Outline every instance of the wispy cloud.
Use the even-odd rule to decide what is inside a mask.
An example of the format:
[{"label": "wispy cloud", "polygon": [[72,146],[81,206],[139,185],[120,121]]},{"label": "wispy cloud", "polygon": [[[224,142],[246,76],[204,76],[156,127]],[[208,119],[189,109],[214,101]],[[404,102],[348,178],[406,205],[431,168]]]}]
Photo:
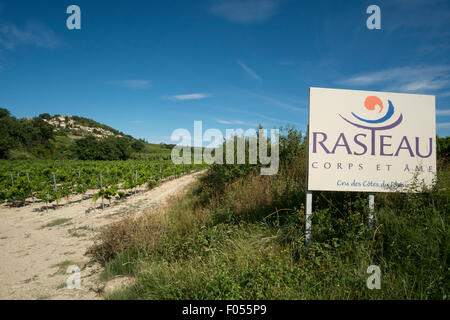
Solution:
[{"label": "wispy cloud", "polygon": [[386,15],[387,20],[386,23],[392,31],[393,30],[403,28],[418,28],[425,32],[433,31],[438,32],[439,30],[448,26],[448,22],[450,18],[450,12],[445,5],[448,0],[392,0],[384,4],[386,10],[401,10],[402,15]]},{"label": "wispy cloud", "polygon": [[450,122],[440,122],[442,123],[438,123],[436,124],[437,128],[444,129],[450,128]]},{"label": "wispy cloud", "polygon": [[388,36],[390,33],[407,34],[413,35],[417,39],[421,40],[417,42],[418,48],[418,52],[422,55],[433,57],[437,55],[447,57],[450,49],[450,33],[448,28],[450,19],[450,6],[448,0],[390,0],[383,3],[384,20],[383,25]]},{"label": "wispy cloud", "polygon": [[119,80],[117,81],[108,81],[107,84],[110,85],[126,88],[137,89],[141,90],[149,88],[151,86],[151,82],[146,80]]},{"label": "wispy cloud", "polygon": [[292,111],[304,111],[308,110],[306,108],[298,107],[292,104],[284,102],[274,98],[263,95],[257,94],[255,94],[253,95],[275,106],[281,107]]},{"label": "wispy cloud", "polygon": [[54,48],[62,45],[62,41],[58,38],[54,32],[43,24],[39,22],[34,21],[32,22],[28,22],[23,28],[12,24],[5,24],[0,27],[0,46],[8,50],[13,51],[18,47],[23,46],[31,46],[47,48]]},{"label": "wispy cloud", "polygon": [[450,95],[450,91],[445,91],[447,92],[443,92],[438,95],[441,97],[449,97]]},{"label": "wispy cloud", "polygon": [[297,125],[301,128],[302,128],[306,127],[304,123],[299,123],[294,121],[281,119],[269,116],[266,115],[259,112],[248,111],[248,110],[244,108],[238,109],[227,107],[220,106],[216,105],[208,105],[209,108],[212,108],[223,111],[245,115],[263,119],[269,122],[274,123],[278,123],[282,125],[291,124]]},{"label": "wispy cloud", "polygon": [[242,61],[238,60],[237,63],[241,66],[243,70],[247,73],[253,78],[256,80],[261,81],[262,81],[262,79],[258,74],[245,64]]},{"label": "wispy cloud", "polygon": [[148,137],[143,137],[145,140],[151,143],[164,143],[168,144],[172,143],[171,141],[171,137],[169,136],[146,136]]},{"label": "wispy cloud", "polygon": [[282,60],[277,63],[281,66],[291,66],[297,64],[297,62],[293,60]]},{"label": "wispy cloud", "polygon": [[278,12],[278,6],[280,1],[274,0],[217,0],[211,8],[212,13],[234,23],[245,23],[243,24],[261,22],[268,20]]},{"label": "wispy cloud", "polygon": [[363,86],[382,85],[387,84],[386,90],[393,90],[407,92],[419,92],[438,91],[449,86],[450,84],[450,65],[443,65],[441,66],[425,66],[405,67],[388,69],[371,73],[355,75],[347,79],[337,82],[343,85],[356,86]]},{"label": "wispy cloud", "polygon": [[190,94],[176,95],[170,96],[170,99],[182,101],[185,100],[195,100],[204,99],[210,96],[209,94],[201,93],[194,93]]},{"label": "wispy cloud", "polygon": [[253,123],[251,123],[243,121],[238,121],[240,120],[235,121],[231,121],[219,119],[216,119],[217,122],[222,124],[229,125],[235,125],[252,126],[257,126],[257,124]]},{"label": "wispy cloud", "polygon": [[440,110],[436,110],[436,115],[441,116],[450,116],[450,109],[444,109]]}]

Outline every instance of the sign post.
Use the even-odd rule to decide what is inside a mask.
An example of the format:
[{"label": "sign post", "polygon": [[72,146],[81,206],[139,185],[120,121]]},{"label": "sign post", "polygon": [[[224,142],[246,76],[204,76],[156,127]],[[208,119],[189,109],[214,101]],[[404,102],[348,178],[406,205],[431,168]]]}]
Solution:
[{"label": "sign post", "polygon": [[57,187],[55,174],[54,173],[52,174],[53,180],[53,184],[55,195],[57,192]]},{"label": "sign post", "polygon": [[369,201],[369,226],[372,228],[374,225],[374,197],[375,197],[374,193],[369,193],[368,197]]},{"label": "sign post", "polygon": [[[103,186],[102,185],[102,172],[99,172],[100,189],[102,191]],[[102,194],[102,210],[104,210],[104,199]]]},{"label": "sign post", "polygon": [[306,240],[305,238],[306,246],[309,247],[310,246],[311,238],[311,233],[312,213],[312,193],[311,191],[307,191],[306,194],[306,229],[305,227],[306,233]]},{"label": "sign post", "polygon": [[30,186],[30,192],[32,199],[33,203],[35,202],[34,198],[33,191],[31,184],[29,175],[28,171],[26,171],[26,175],[28,183]]}]

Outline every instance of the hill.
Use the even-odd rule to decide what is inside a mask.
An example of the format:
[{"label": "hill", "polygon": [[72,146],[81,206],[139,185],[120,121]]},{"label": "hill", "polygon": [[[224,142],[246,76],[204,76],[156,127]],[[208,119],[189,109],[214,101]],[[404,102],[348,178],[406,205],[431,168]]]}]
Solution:
[{"label": "hill", "polygon": [[124,160],[128,159],[151,160],[170,159],[170,152],[174,145],[149,143],[143,139],[137,139],[109,126],[88,118],[72,115],[52,115],[45,113],[33,118],[16,118],[6,109],[0,108],[0,159],[20,160],[33,159],[51,159],[60,160],[69,159],[92,160]]},{"label": "hill", "polygon": [[52,126],[53,126],[55,131],[59,133],[70,134],[77,136],[83,136],[92,135],[98,138],[104,138],[110,136],[122,137],[126,135],[115,129],[104,124],[100,123],[88,118],[76,116],[66,115],[67,116],[56,115],[52,116],[48,114],[41,114],[39,117]]}]

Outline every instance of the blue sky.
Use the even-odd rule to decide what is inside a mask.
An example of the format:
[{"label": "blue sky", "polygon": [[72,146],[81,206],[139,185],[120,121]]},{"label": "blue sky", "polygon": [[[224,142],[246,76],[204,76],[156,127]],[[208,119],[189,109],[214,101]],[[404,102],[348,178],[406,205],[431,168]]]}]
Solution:
[{"label": "blue sky", "polygon": [[[172,131],[178,128],[185,128],[193,132],[193,120],[203,120],[203,129],[250,128],[260,123],[270,129],[291,123],[303,130],[307,127],[308,87],[321,87],[431,94],[436,95],[437,131],[440,136],[450,135],[450,2],[445,0],[333,1],[256,0],[140,1],[70,0],[0,1],[0,106],[8,109],[17,117],[35,116],[41,113],[80,115],[102,122],[131,135],[153,142],[169,142]],[[67,30],[66,25],[66,8],[72,4],[79,5],[82,13],[82,30]],[[381,7],[381,30],[368,30],[366,9],[371,3]]]}]

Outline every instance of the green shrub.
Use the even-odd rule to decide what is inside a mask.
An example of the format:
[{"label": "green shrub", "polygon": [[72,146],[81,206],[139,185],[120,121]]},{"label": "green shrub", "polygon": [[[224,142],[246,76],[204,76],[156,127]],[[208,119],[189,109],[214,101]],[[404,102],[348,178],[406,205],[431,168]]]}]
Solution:
[{"label": "green shrub", "polygon": [[28,152],[24,150],[16,149],[11,149],[10,151],[9,149],[8,159],[11,160],[29,160],[33,159],[33,156]]}]

